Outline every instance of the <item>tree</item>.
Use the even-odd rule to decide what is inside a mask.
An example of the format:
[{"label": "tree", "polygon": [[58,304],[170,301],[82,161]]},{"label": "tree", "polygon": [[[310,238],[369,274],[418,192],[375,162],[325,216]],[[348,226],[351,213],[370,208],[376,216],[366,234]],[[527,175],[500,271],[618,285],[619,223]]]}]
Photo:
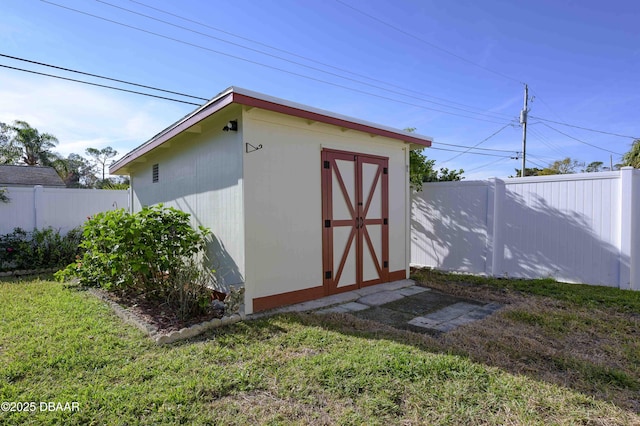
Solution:
[{"label": "tree", "polygon": [[70,188],[81,188],[83,187],[90,188],[95,186],[97,179],[93,172],[93,167],[88,160],[78,154],[72,153],[66,159],[61,157],[54,161],[53,166],[65,183],[66,186]]},{"label": "tree", "polygon": [[622,166],[630,166],[636,168],[640,168],[640,139],[635,139],[629,151],[625,153],[622,159]]},{"label": "tree", "polygon": [[[543,169],[537,168],[525,168],[525,177],[528,176],[539,176]],[[515,175],[513,176],[509,176],[509,178],[521,177],[521,169],[515,169]]]},{"label": "tree", "polygon": [[603,170],[603,165],[604,163],[600,161],[596,161],[589,163],[586,168],[581,171],[588,173],[602,172]]},{"label": "tree", "polygon": [[98,168],[101,168],[102,172],[102,181],[106,180],[105,179],[105,172],[107,165],[108,160],[118,155],[118,152],[111,147],[108,146],[100,150],[93,148],[87,148],[85,152],[92,158]]},{"label": "tree", "polygon": [[53,135],[46,133],[41,133],[36,129],[30,126],[27,122],[16,120],[11,128],[14,133],[11,139],[14,146],[20,149],[22,158],[21,159],[26,165],[33,166],[40,165],[51,166],[55,158],[55,154],[50,150],[58,144],[58,139]]},{"label": "tree", "polygon": [[[434,169],[435,165],[435,160],[427,158],[423,153],[423,149],[410,151],[410,187],[417,191],[421,191],[423,182],[450,181],[459,181],[463,179],[462,175],[464,171],[461,169],[457,171],[445,168],[441,168],[439,172]],[[416,128],[406,128],[405,131],[410,132],[414,132]]]},{"label": "tree", "polygon": [[18,164],[22,155],[22,151],[14,142],[14,131],[12,127],[4,123],[0,122],[0,164]]},{"label": "tree", "polygon": [[569,157],[562,160],[555,160],[552,164],[545,168],[538,174],[542,176],[545,175],[571,174],[575,173],[575,170],[577,167],[584,166],[584,164],[577,161],[578,160],[573,160]]}]

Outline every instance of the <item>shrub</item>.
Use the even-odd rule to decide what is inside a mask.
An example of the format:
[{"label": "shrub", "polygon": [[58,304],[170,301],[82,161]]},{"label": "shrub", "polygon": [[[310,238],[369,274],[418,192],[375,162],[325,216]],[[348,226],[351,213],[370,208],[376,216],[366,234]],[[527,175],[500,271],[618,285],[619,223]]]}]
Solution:
[{"label": "shrub", "polygon": [[85,222],[81,247],[84,251],[82,257],[57,274],[56,278],[62,281],[71,276],[77,277],[83,286],[97,286],[109,291],[115,291],[125,294],[143,294],[146,298],[164,301],[182,316],[195,315],[211,303],[209,286],[213,285],[213,273],[204,266],[207,238],[210,232],[202,227],[192,228],[189,219],[190,215],[175,209],[159,205],[145,208],[134,214],[129,214],[122,209],[99,213]]},{"label": "shrub", "polygon": [[81,230],[77,228],[71,230],[65,235],[61,235],[59,231],[49,227],[28,232],[20,228],[15,228],[12,233],[0,235],[0,271],[23,270],[34,270],[64,267],[75,259],[79,251],[79,244],[81,240]]}]

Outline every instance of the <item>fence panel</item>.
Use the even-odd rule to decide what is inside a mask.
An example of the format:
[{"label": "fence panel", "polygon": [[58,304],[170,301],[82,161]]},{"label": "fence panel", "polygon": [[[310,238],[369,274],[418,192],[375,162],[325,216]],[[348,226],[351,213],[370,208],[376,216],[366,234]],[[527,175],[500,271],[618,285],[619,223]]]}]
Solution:
[{"label": "fence panel", "polygon": [[486,267],[487,217],[487,203],[489,188],[489,182],[474,181],[470,182],[423,183],[423,191],[412,199],[411,242],[412,264],[432,266],[447,270],[454,270],[472,273],[483,273]]},{"label": "fence panel", "polygon": [[88,217],[100,212],[122,207],[129,209],[129,191],[123,190],[104,190],[57,188],[46,188],[38,186],[32,188],[18,187],[7,187],[7,195],[10,199],[10,203],[0,203],[0,234],[10,233],[15,227],[20,227],[26,230],[37,228],[51,227],[57,229],[64,233],[75,227],[80,226]]},{"label": "fence panel", "polygon": [[640,171],[624,167],[620,172],[597,173],[482,181],[430,183],[423,186],[423,191],[414,195],[412,202],[411,261],[413,265],[428,266],[443,270],[502,276],[529,278],[552,277],[563,282],[578,282],[627,288],[640,289],[640,250]]}]

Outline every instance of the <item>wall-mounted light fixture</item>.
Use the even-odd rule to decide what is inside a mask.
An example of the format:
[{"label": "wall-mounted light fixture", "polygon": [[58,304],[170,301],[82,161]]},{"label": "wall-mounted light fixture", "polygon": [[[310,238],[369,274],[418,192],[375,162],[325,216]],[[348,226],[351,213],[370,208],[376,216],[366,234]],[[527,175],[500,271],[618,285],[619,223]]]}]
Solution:
[{"label": "wall-mounted light fixture", "polygon": [[238,124],[237,120],[231,120],[224,126],[222,130],[225,131],[238,131]]}]

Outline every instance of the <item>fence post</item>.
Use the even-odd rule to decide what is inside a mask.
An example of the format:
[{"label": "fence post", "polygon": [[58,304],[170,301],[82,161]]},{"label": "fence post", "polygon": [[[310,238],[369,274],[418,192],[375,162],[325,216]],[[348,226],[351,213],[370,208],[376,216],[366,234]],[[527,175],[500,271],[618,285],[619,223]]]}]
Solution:
[{"label": "fence post", "polygon": [[38,229],[42,228],[41,223],[43,219],[44,211],[42,204],[43,185],[37,185],[33,187],[34,191],[33,205],[34,221],[34,229]]},{"label": "fence post", "polygon": [[505,182],[497,178],[491,178],[489,181],[487,205],[487,243],[485,273],[489,276],[495,276],[500,274],[501,266],[504,254],[502,239],[502,215],[503,203],[505,192]]},{"label": "fence post", "polygon": [[633,178],[634,178],[633,167],[623,167],[620,171],[621,208],[620,227],[620,254],[619,261],[620,267],[618,288],[625,289],[631,289],[640,285],[640,283],[634,283],[631,278],[634,277],[633,252],[634,228],[633,224],[634,218],[633,212],[634,202]]}]

